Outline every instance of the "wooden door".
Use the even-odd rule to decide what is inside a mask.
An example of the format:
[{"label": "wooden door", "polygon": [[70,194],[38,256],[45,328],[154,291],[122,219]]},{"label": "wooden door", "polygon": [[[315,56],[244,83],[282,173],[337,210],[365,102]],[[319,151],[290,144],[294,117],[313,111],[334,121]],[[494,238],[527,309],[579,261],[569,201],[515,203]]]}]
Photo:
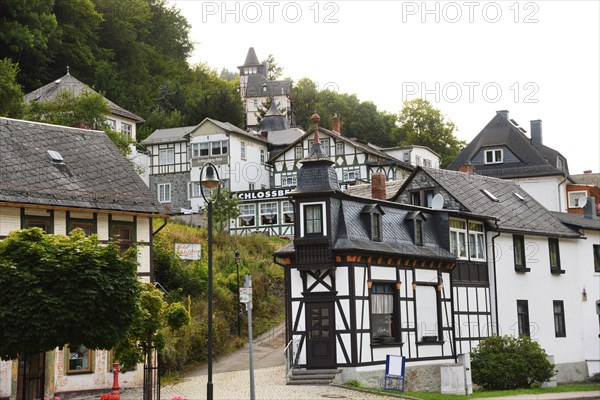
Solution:
[{"label": "wooden door", "polygon": [[324,369],[336,367],[336,352],[334,303],[331,301],[326,302],[312,302],[306,304],[307,330],[307,369]]}]

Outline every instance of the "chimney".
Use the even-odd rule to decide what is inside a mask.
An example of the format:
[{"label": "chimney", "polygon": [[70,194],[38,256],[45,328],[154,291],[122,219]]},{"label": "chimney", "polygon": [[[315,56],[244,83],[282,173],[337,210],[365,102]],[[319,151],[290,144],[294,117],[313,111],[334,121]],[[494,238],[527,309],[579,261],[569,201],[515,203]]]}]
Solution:
[{"label": "chimney", "polygon": [[531,140],[538,143],[542,144],[543,142],[542,129],[542,120],[537,119],[539,120],[531,120],[530,123]]},{"label": "chimney", "polygon": [[595,197],[587,197],[587,201],[585,206],[584,207],[584,217],[590,219],[596,219],[597,217],[596,212],[597,214],[596,205],[596,201]]},{"label": "chimney", "polygon": [[264,139],[264,140],[268,140],[268,131],[261,131],[260,133],[260,137]]},{"label": "chimney", "polygon": [[506,119],[507,121],[509,118],[509,111],[507,110],[499,110],[498,112],[497,110],[497,115],[502,117]]},{"label": "chimney", "polygon": [[332,131],[337,132],[335,133],[340,133],[340,120],[337,114],[335,114],[332,119]]},{"label": "chimney", "polygon": [[386,192],[386,179],[384,174],[373,174],[371,177],[371,195],[373,199],[386,200],[387,197]]},{"label": "chimney", "polygon": [[469,162],[466,162],[459,167],[459,171],[465,173],[475,173],[473,165]]}]

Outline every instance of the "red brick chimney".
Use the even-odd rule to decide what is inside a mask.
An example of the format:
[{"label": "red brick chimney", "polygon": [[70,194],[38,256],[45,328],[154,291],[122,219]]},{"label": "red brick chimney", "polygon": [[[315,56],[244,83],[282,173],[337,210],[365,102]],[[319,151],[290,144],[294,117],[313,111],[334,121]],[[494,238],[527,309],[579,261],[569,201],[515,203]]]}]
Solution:
[{"label": "red brick chimney", "polygon": [[474,168],[472,164],[468,162],[459,167],[459,171],[465,173],[474,173]]},{"label": "red brick chimney", "polygon": [[371,177],[371,194],[373,199],[386,200],[387,197],[386,192],[386,179],[384,174],[373,174]]},{"label": "red brick chimney", "polygon": [[340,133],[340,120],[337,114],[335,114],[332,119],[332,131],[339,133]]}]

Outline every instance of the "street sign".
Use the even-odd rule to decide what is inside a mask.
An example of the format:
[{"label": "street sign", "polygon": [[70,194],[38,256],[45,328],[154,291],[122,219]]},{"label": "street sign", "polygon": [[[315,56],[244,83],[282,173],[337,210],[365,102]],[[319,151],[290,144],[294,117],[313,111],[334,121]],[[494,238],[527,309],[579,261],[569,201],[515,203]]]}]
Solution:
[{"label": "street sign", "polygon": [[239,298],[241,303],[248,303],[252,301],[252,288],[247,288],[243,287],[239,289],[240,294]]}]

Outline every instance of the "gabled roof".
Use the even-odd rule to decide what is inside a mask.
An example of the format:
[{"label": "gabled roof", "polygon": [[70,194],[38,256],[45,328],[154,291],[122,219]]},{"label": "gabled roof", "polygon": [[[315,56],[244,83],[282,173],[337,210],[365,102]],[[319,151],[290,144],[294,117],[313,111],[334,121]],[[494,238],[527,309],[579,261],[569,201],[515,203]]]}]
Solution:
[{"label": "gabled roof", "polygon": [[[473,166],[476,173],[501,178],[511,178],[541,176],[568,175],[568,169],[565,158],[557,151],[529,138],[524,134],[525,130],[512,120],[508,120],[507,111],[497,113],[483,129],[458,155],[446,168],[453,170],[459,170],[462,165],[469,164]],[[506,146],[518,159],[511,162],[507,160],[499,164],[485,164],[473,162],[475,156],[483,149],[501,148]],[[560,169],[557,164],[559,155],[564,162],[564,170]]]},{"label": "gabled roof", "polygon": [[[374,147],[364,142],[354,139],[350,139],[337,132],[320,127],[318,128],[320,132],[334,138],[337,140],[342,141],[364,151],[365,153],[375,155],[392,163],[400,165],[409,171],[413,171],[415,167],[408,163],[401,161]],[[302,142],[310,135],[314,135],[314,127],[292,143],[291,143],[280,152],[269,160],[268,163],[274,162],[277,157]]]},{"label": "gabled roof", "polygon": [[586,173],[582,174],[579,174],[570,176],[577,182],[577,183],[587,185],[593,185],[599,187],[600,187],[600,173]]},{"label": "gabled roof", "polygon": [[[98,93],[68,73],[60,78],[25,95],[23,100],[28,103],[35,101],[50,101],[56,98],[61,92],[66,91],[73,93],[75,97],[85,90],[89,90],[93,93]],[[105,97],[104,98],[110,108],[112,113],[119,116],[127,118],[136,122],[145,122],[142,118],[131,112],[121,107]]]},{"label": "gabled roof", "polygon": [[[489,215],[497,218],[497,226],[499,231],[518,232],[563,237],[581,237],[578,233],[565,226],[550,212],[514,182],[496,178],[453,171],[418,167],[415,171],[407,180],[393,199],[397,200],[400,194],[409,184],[417,174],[426,174],[450,194],[460,205],[460,210],[482,215]],[[484,191],[488,192],[498,200],[496,201],[489,197]]]},{"label": "gabled roof", "polygon": [[187,126],[185,127],[180,127],[163,129],[159,129],[155,130],[152,134],[142,141],[141,144],[146,145],[165,143],[169,143],[187,140],[186,135],[197,126]]},{"label": "gabled roof", "polygon": [[185,134],[185,138],[188,139],[192,136],[195,130],[206,123],[211,123],[223,130],[224,132],[237,134],[250,139],[253,139],[260,142],[268,143],[265,139],[258,135],[252,132],[248,132],[228,122],[224,122],[212,119],[207,117],[200,123]]},{"label": "gabled roof", "polygon": [[[0,203],[16,203],[32,205],[53,206],[153,214],[159,213],[157,198],[144,183],[127,160],[104,132],[4,118],[0,118]],[[49,156],[48,150],[56,151],[65,162],[52,162]]]},{"label": "gabled roof", "polygon": [[556,212],[552,212],[552,214],[565,224],[578,229],[586,229],[600,231],[600,219],[598,218],[593,219],[584,217],[584,215],[580,214],[568,213]]},{"label": "gabled roof", "polygon": [[[358,184],[349,186],[344,193],[354,196],[368,198],[372,198],[372,194],[371,183],[364,184]],[[404,180],[397,180],[393,181],[386,181],[386,192],[388,198],[396,194],[404,182]]]}]

